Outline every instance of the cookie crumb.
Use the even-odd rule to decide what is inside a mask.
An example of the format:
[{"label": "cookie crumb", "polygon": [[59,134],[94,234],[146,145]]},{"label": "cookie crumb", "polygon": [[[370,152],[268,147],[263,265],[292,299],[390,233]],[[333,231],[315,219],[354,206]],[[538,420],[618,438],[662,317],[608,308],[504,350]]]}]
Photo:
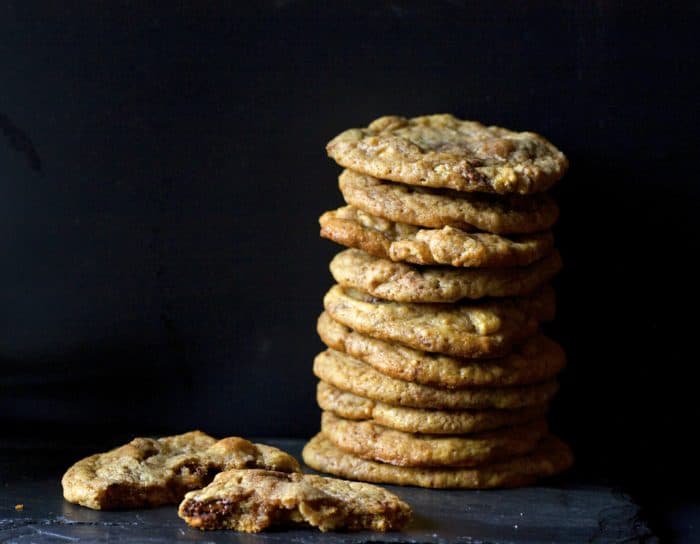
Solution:
[{"label": "cookie crumb", "polygon": [[24,504],[20,503],[16,504],[15,507],[14,507],[16,511],[23,511],[24,509]]}]

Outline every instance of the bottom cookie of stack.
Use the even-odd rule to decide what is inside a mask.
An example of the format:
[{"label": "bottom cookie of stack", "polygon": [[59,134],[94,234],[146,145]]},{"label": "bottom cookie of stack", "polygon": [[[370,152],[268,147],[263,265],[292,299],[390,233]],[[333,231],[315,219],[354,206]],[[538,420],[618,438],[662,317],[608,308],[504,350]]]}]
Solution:
[{"label": "bottom cookie of stack", "polygon": [[305,463],[313,469],[347,478],[376,483],[417,486],[431,488],[453,488],[480,489],[502,487],[516,487],[530,484],[539,478],[556,474],[569,468],[573,462],[573,456],[569,447],[556,437],[549,435],[542,439],[532,452],[503,461],[468,468],[458,467],[451,468],[417,467],[399,466],[366,459],[340,450],[321,431],[305,447],[302,454]]}]

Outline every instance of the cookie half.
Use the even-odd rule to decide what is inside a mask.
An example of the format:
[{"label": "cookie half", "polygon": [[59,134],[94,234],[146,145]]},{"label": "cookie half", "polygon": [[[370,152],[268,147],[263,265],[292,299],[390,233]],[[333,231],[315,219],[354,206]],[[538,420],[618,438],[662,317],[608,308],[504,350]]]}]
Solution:
[{"label": "cookie half", "polygon": [[546,192],[530,196],[510,195],[490,195],[482,193],[467,193],[443,189],[432,189],[391,182],[346,169],[339,177],[339,186],[345,200],[348,204],[375,216],[398,222],[430,228],[439,228],[450,226],[467,231],[476,230],[500,234],[533,233],[551,228],[557,220],[559,212],[557,204]]},{"label": "cookie half", "polygon": [[454,434],[473,433],[526,423],[544,417],[547,408],[546,404],[532,406],[518,409],[502,410],[434,410],[391,405],[343,391],[321,380],[317,387],[317,402],[322,410],[332,412],[345,419],[372,422],[388,428],[411,433],[438,434]]},{"label": "cookie half", "polygon": [[494,409],[511,409],[546,404],[556,393],[558,386],[555,380],[527,386],[498,388],[441,389],[395,379],[378,372],[368,365],[341,352],[329,349],[316,356],[313,368],[314,374],[321,380],[332,385],[338,389],[366,398],[383,402],[391,405],[443,410]]},{"label": "cookie half", "polygon": [[531,453],[500,462],[472,468],[448,468],[402,467],[364,459],[345,452],[334,446],[323,433],[318,433],[305,447],[302,454],[304,462],[313,469],[335,475],[369,482],[402,485],[408,485],[432,488],[454,488],[477,489],[515,487],[530,484],[539,478],[553,475],[564,471],[573,464],[573,455],[569,447],[562,441],[551,435],[543,439]]},{"label": "cookie half", "polygon": [[219,440],[199,431],[156,439],[146,438],[136,438],[129,443],[105,453],[95,454],[79,461],[69,468],[62,479],[64,496],[67,501],[98,510],[150,507],[168,504],[177,504],[187,491],[200,488],[208,484],[218,472],[235,468],[262,468],[286,472],[297,472],[301,469],[295,458],[279,449],[261,444],[254,444],[240,437],[230,437]]},{"label": "cookie half", "polygon": [[323,214],[319,219],[321,236],[343,245],[360,249],[374,256],[423,265],[447,265],[457,267],[495,267],[526,266],[552,253],[554,240],[551,231],[530,234],[512,235],[508,237],[485,232],[469,232],[449,226],[438,229],[425,229],[404,223],[393,222],[367,213],[349,205]]},{"label": "cookie half", "polygon": [[359,249],[347,249],[337,254],[330,263],[330,270],[338,285],[359,289],[379,298],[399,302],[432,303],[449,303],[467,299],[477,299],[485,297],[503,297],[528,295],[551,280],[561,270],[562,264],[558,251],[525,267],[487,268],[457,268],[441,266],[417,266],[373,256]]},{"label": "cookie half", "polygon": [[537,444],[548,432],[547,423],[542,419],[516,426],[472,434],[443,436],[402,432],[368,421],[354,421],[341,418],[330,412],[323,412],[321,432],[339,449],[366,459],[378,461],[399,466],[477,466],[524,454],[533,450]]},{"label": "cookie half", "polygon": [[566,360],[564,350],[557,343],[542,335],[535,335],[514,348],[510,354],[497,359],[479,359],[459,358],[417,350],[398,344],[377,339],[357,332],[331,318],[327,312],[322,312],[317,323],[317,331],[324,343],[332,349],[343,352],[372,366],[375,370],[397,379],[440,388],[497,387],[528,384],[542,382],[552,378],[564,368]]},{"label": "cookie half", "polygon": [[187,493],[178,510],[178,515],[193,527],[201,529],[227,529],[256,533],[273,526],[303,525],[317,527],[322,531],[339,530],[364,530],[381,531],[398,530],[407,524],[411,517],[411,507],[395,495],[375,485],[313,475],[262,470],[230,470],[218,474],[212,483],[205,488]]},{"label": "cookie half", "polygon": [[326,147],[327,153],[341,166],[379,178],[420,186],[446,188],[462,191],[476,191],[504,194],[511,193],[528,194],[546,190],[562,177],[569,165],[565,155],[543,137],[531,132],[514,132],[497,126],[485,126],[478,122],[461,120],[449,114],[439,114],[410,118],[389,115],[375,120],[366,128],[357,128],[344,131],[329,142]]},{"label": "cookie half", "polygon": [[461,357],[482,358],[495,357],[507,354],[513,346],[536,332],[541,321],[552,320],[555,310],[554,292],[548,285],[529,297],[500,299],[493,301],[456,304],[418,304],[384,301],[359,290],[335,285],[326,294],[323,301],[326,312],[335,320],[359,332],[381,340],[396,342],[415,349]]}]

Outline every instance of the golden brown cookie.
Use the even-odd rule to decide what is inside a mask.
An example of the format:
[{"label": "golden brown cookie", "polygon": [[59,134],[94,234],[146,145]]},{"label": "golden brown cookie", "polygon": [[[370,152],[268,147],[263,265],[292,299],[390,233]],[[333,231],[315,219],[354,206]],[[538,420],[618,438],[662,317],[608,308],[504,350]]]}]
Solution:
[{"label": "golden brown cookie", "polygon": [[379,298],[399,302],[428,303],[432,302],[443,303],[456,302],[463,299],[476,299],[484,297],[526,296],[553,278],[562,267],[560,255],[556,252],[530,265],[523,267],[491,268],[461,268],[411,265],[373,256],[359,249],[347,249],[337,254],[330,263],[330,271],[339,285],[359,289]]},{"label": "golden brown cookie", "polygon": [[345,452],[336,447],[320,432],[305,447],[302,454],[305,464],[316,470],[348,478],[370,482],[403,485],[409,485],[432,488],[459,488],[478,489],[504,487],[513,487],[527,485],[539,478],[556,474],[565,470],[573,464],[573,456],[569,447],[559,439],[551,435],[543,439],[534,451],[528,454],[492,464],[470,468],[447,468],[403,467],[367,460]]},{"label": "golden brown cookie", "polygon": [[230,437],[219,440],[199,431],[195,431],[157,439],[145,438],[136,438],[129,443],[105,453],[95,454],[75,463],[63,476],[62,482],[65,500],[95,509],[139,508],[178,503],[187,491],[207,485],[219,471],[235,468],[262,468],[286,472],[295,472],[300,470],[298,462],[290,455],[276,448],[260,444],[254,444],[242,438]]},{"label": "golden brown cookie", "polygon": [[313,370],[317,377],[339,389],[363,397],[393,405],[419,408],[461,410],[470,409],[512,409],[545,404],[553,397],[558,388],[557,382],[553,380],[538,384],[519,387],[458,389],[454,390],[431,387],[410,382],[395,379],[378,372],[368,365],[341,352],[330,350],[326,350],[315,357]]},{"label": "golden brown cookie", "polygon": [[554,249],[552,232],[548,231],[537,233],[505,236],[481,232],[468,232],[449,226],[438,229],[426,229],[403,223],[394,222],[372,215],[350,206],[324,213],[319,219],[321,236],[343,245],[360,249],[374,256],[423,265],[447,265],[457,267],[497,267],[526,266],[550,254]]},{"label": "golden brown cookie", "polygon": [[458,358],[416,350],[411,348],[377,339],[358,333],[331,318],[328,313],[323,312],[318,319],[317,330],[323,342],[332,349],[343,352],[370,365],[376,370],[393,378],[443,388],[484,387],[522,385],[541,382],[552,378],[564,368],[566,359],[563,349],[555,342],[541,335],[531,337],[515,348],[512,353],[497,359],[474,359]]},{"label": "golden brown cookie", "polygon": [[453,304],[416,304],[385,301],[353,288],[343,288],[335,284],[324,297],[324,309],[333,319],[359,332],[381,340],[396,342],[415,349],[461,357],[482,358],[496,357],[507,354],[513,346],[536,332],[540,321],[553,319],[555,307],[553,290],[548,285],[529,297],[501,299],[494,301]]},{"label": "golden brown cookie", "polygon": [[341,417],[352,420],[366,420],[393,429],[410,433],[439,434],[457,434],[472,433],[521,424],[544,417],[548,405],[544,404],[517,409],[503,410],[434,410],[390,405],[383,402],[361,397],[339,389],[320,380],[317,389],[317,401],[321,409],[332,412]]},{"label": "golden brown cookie", "polygon": [[204,530],[215,529],[227,529],[256,533],[272,526],[303,525],[318,527],[321,531],[342,530],[364,530],[381,531],[398,530],[407,524],[411,517],[411,508],[395,495],[378,486],[319,476],[263,470],[230,470],[218,474],[212,483],[203,489],[189,492],[179,507],[178,515],[191,526]]},{"label": "golden brown cookie", "polygon": [[530,233],[546,230],[553,226],[558,217],[558,208],[553,198],[546,193],[528,196],[512,195],[492,195],[481,193],[467,193],[444,189],[432,189],[391,182],[346,169],[339,177],[339,186],[345,200],[350,205],[375,216],[393,221],[431,228],[450,226],[467,231],[477,230],[501,234]]},{"label": "golden brown cookie", "polygon": [[548,431],[546,422],[542,419],[517,426],[487,431],[474,434],[441,436],[437,435],[409,433],[388,428],[369,421],[354,421],[341,418],[330,412],[323,412],[321,432],[339,449],[363,458],[400,466],[478,466],[531,452]]},{"label": "golden brown cookie", "polygon": [[449,114],[439,114],[410,118],[389,115],[375,120],[368,127],[347,130],[337,136],[326,145],[327,153],[341,166],[379,178],[415,185],[469,191],[527,194],[546,190],[562,177],[568,166],[567,157],[541,136],[531,132],[515,132],[495,126],[485,126],[478,122],[461,120]]}]

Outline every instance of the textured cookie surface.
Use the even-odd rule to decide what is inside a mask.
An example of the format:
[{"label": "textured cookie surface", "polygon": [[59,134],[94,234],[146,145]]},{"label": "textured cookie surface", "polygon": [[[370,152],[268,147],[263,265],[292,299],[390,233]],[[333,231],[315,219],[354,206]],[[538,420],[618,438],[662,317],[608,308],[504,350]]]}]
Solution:
[{"label": "textured cookie surface", "polygon": [[331,318],[328,313],[323,312],[318,319],[317,330],[323,342],[332,349],[343,352],[368,364],[383,374],[402,380],[430,386],[446,388],[481,387],[521,385],[542,382],[555,376],[565,365],[565,352],[557,343],[541,335],[534,336],[515,348],[512,353],[498,359],[467,359],[425,352],[358,333]]},{"label": "textured cookie surface", "polygon": [[339,449],[363,458],[400,466],[478,466],[531,452],[547,432],[547,426],[543,419],[517,426],[467,435],[438,436],[434,435],[409,433],[388,428],[369,421],[354,421],[341,418],[330,412],[324,412],[322,416],[322,425],[321,432]]},{"label": "textured cookie surface", "polygon": [[190,525],[200,529],[230,529],[247,532],[259,532],[269,527],[296,524],[303,524],[318,527],[321,531],[338,530],[367,530],[380,531],[397,530],[407,524],[411,517],[411,508],[395,495],[375,485],[348,481],[314,475],[306,475],[265,470],[230,470],[218,474],[212,483],[205,488],[187,493],[178,510],[178,515]]},{"label": "textured cookie surface", "polygon": [[522,296],[531,293],[554,277],[562,267],[560,255],[556,252],[528,266],[501,268],[458,268],[439,266],[417,266],[376,257],[357,249],[347,249],[337,254],[331,261],[330,268],[333,277],[341,286],[359,289],[379,298],[399,302],[454,302],[464,299],[476,299],[484,297]]},{"label": "textured cookie surface", "polygon": [[454,304],[419,304],[384,301],[359,290],[334,285],[324,297],[324,309],[333,319],[359,332],[381,340],[396,342],[418,350],[441,353],[454,356],[478,358],[499,356],[510,352],[513,345],[535,333],[540,321],[549,320],[554,317],[555,305],[553,290],[547,286],[529,297],[501,299],[495,301]]},{"label": "textured cookie surface", "polygon": [[402,467],[364,459],[342,451],[320,432],[305,447],[302,454],[305,463],[316,470],[340,476],[369,482],[437,488],[464,488],[477,489],[501,487],[512,487],[530,484],[538,478],[560,473],[570,467],[573,462],[573,456],[569,447],[560,440],[550,435],[542,440],[533,452],[513,459],[473,468],[448,468]]},{"label": "textured cookie surface", "polygon": [[509,409],[546,404],[557,391],[557,383],[553,380],[530,386],[497,388],[441,389],[395,379],[378,372],[368,365],[341,352],[326,350],[315,357],[314,364],[314,374],[321,380],[341,390],[358,396],[380,401],[386,404],[419,408],[460,410],[465,409]]},{"label": "textured cookie surface", "polygon": [[431,228],[450,226],[464,230],[477,230],[501,234],[530,233],[549,229],[558,219],[558,208],[553,198],[546,193],[529,196],[510,195],[506,196],[497,196],[480,193],[462,193],[446,189],[431,189],[390,182],[345,169],[339,178],[339,187],[347,203],[370,214],[393,221]]},{"label": "textured cookie surface", "polygon": [[503,267],[528,265],[550,254],[553,250],[553,237],[550,231],[531,234],[512,235],[508,237],[484,232],[469,232],[449,226],[438,229],[425,229],[404,223],[395,222],[371,215],[349,205],[323,214],[319,219],[321,236],[346,246],[360,249],[375,256],[424,265],[447,265],[457,267]]},{"label": "textured cookie surface", "polygon": [[317,388],[317,401],[322,410],[333,412],[341,417],[352,420],[366,420],[389,428],[411,433],[442,434],[453,434],[472,433],[525,423],[543,417],[546,411],[546,404],[510,410],[434,410],[391,405],[378,401],[358,396],[321,381]]},{"label": "textured cookie surface", "polygon": [[105,453],[96,454],[76,462],[63,476],[62,482],[65,500],[95,509],[111,509],[149,507],[179,502],[187,491],[203,487],[211,481],[217,472],[234,468],[262,468],[286,472],[300,471],[298,462],[290,455],[276,448],[260,444],[254,444],[242,438],[230,437],[219,440],[199,431],[156,439],[146,438],[136,438],[129,443]]},{"label": "textured cookie surface", "polygon": [[327,153],[341,166],[379,178],[428,187],[441,187],[464,191],[526,194],[546,190],[562,177],[568,165],[565,156],[542,136],[529,132],[515,132],[495,126],[485,126],[478,122],[461,120],[449,114],[441,114],[409,118],[388,115],[375,120],[366,128],[350,129],[338,135],[326,145]]}]

